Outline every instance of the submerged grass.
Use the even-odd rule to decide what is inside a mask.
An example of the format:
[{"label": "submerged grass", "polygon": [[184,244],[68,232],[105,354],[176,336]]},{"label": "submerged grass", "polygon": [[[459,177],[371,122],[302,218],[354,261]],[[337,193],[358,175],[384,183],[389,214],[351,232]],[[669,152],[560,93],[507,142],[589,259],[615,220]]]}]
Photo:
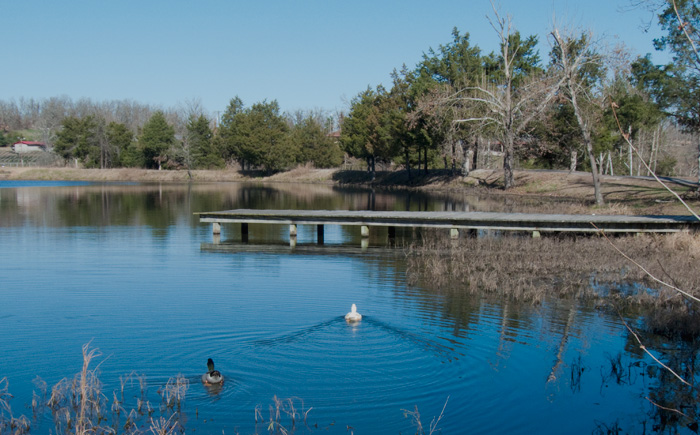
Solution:
[{"label": "submerged grass", "polygon": [[[663,287],[618,253],[605,238],[598,236],[549,236],[536,239],[521,235],[503,235],[463,239],[452,241],[426,232],[423,239],[411,245],[407,251],[408,279],[410,284],[438,292],[459,292],[508,298],[538,304],[551,297],[590,299],[601,305],[613,305],[619,309],[643,311],[648,329],[665,334],[700,338],[700,318],[694,306],[675,291]],[[614,237],[612,241],[618,248],[627,253],[654,275],[665,279],[695,296],[700,296],[700,272],[696,267],[700,254],[700,234],[676,233],[668,235],[647,234]]]}]

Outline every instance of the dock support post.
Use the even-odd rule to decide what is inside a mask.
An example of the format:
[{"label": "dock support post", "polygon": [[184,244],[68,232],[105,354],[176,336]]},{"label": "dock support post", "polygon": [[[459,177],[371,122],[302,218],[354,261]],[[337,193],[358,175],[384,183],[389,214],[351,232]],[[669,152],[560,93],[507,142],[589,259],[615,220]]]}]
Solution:
[{"label": "dock support post", "polygon": [[221,234],[221,227],[220,223],[216,222],[215,221],[212,225],[212,228],[213,234]]},{"label": "dock support post", "polygon": [[323,245],[324,243],[324,227],[322,224],[318,224],[320,225],[317,225],[317,242],[319,245]]},{"label": "dock support post", "polygon": [[248,223],[241,223],[241,231],[242,239],[243,243],[248,243],[249,239],[249,232]]},{"label": "dock support post", "polygon": [[295,224],[290,224],[289,227],[289,240],[290,246],[291,248],[295,248],[297,244],[297,225]]},{"label": "dock support post", "polygon": [[362,225],[361,228],[361,236],[364,238],[368,238],[369,236],[369,227],[365,225]]},{"label": "dock support post", "polygon": [[390,246],[395,246],[396,242],[396,227],[394,226],[390,226],[387,228],[388,232],[388,242]]},{"label": "dock support post", "polygon": [[534,230],[532,234],[532,238],[540,238],[541,236],[541,235],[540,231],[536,230]]},{"label": "dock support post", "polygon": [[450,238],[453,240],[455,240],[459,238],[459,229],[457,228],[451,228],[450,231]]}]

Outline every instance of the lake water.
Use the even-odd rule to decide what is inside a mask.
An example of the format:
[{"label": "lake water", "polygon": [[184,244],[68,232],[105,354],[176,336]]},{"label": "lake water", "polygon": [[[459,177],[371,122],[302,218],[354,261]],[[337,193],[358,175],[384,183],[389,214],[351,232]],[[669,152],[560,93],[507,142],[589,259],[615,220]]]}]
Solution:
[{"label": "lake water", "polygon": [[[439,295],[407,285],[403,251],[361,250],[359,228],[327,228],[325,238],[326,247],[304,254],[283,251],[213,252],[201,246],[212,241],[211,225],[199,223],[193,212],[239,208],[424,210],[518,210],[518,204],[508,200],[367,191],[303,185],[209,184],[145,184],[37,183],[0,181],[0,378],[8,379],[13,415],[29,415],[36,375],[52,386],[64,377],[72,378],[82,367],[81,347],[87,342],[101,351],[99,374],[107,398],[120,388],[120,378],[134,372],[147,379],[146,397],[157,409],[159,392],[170,378],[182,373],[191,383],[182,407],[185,431],[203,433],[267,433],[267,423],[255,423],[256,406],[267,421],[273,398],[294,398],[295,407],[309,410],[306,423],[296,423],[296,433],[415,434],[417,426],[405,412],[418,410],[424,428],[445,409],[437,427],[444,433],[588,433],[618,426],[631,433],[649,432],[653,406],[644,398],[657,382],[644,369],[653,362],[635,347],[618,318],[577,302],[553,300],[535,307],[465,295]],[[250,225],[250,243],[261,244],[287,240],[287,227]],[[210,356],[227,379],[221,389],[206,388],[199,380]],[[57,432],[48,410],[32,420],[32,433]],[[364,317],[361,323],[349,326],[342,317],[354,302]],[[628,375],[620,381],[610,376],[611,361],[619,355]],[[140,387],[128,384],[124,408],[134,408]],[[314,244],[315,229],[300,227],[299,244]],[[238,240],[238,227],[223,225],[222,240]],[[387,234],[375,231],[370,243],[383,246]],[[332,249],[339,245],[358,246],[351,253]]]}]

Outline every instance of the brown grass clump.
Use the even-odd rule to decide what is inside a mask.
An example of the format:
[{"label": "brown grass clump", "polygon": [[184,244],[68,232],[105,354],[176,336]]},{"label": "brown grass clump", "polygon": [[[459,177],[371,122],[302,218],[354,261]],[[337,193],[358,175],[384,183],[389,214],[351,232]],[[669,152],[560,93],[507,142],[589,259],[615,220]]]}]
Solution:
[{"label": "brown grass clump", "polygon": [[700,319],[692,305],[677,292],[660,284],[610,246],[611,242],[660,280],[668,282],[695,296],[700,296],[700,270],[696,267],[700,252],[700,235],[685,233],[670,235],[652,235],[620,236],[609,239],[598,236],[575,237],[571,236],[551,236],[535,239],[525,236],[506,235],[463,239],[456,241],[445,241],[438,237],[426,237],[408,249],[408,283],[439,292],[465,292],[503,297],[539,304],[550,297],[590,299],[628,309],[643,309],[648,315],[649,327],[661,332],[700,335]]},{"label": "brown grass clump", "polygon": [[98,376],[99,363],[95,368],[90,368],[92,361],[102,355],[98,349],[90,349],[90,342],[82,346],[83,364],[81,371],[72,379],[64,378],[52,387],[51,394],[46,404],[52,413],[56,427],[58,433],[73,432],[77,434],[100,433],[109,432],[113,429],[102,425],[108,418],[109,407],[107,398],[102,392],[102,384]]},{"label": "brown grass clump", "polygon": [[[54,421],[55,433],[72,433],[80,435],[87,434],[143,433],[143,427],[155,434],[168,434],[183,432],[181,404],[187,392],[190,383],[182,374],[170,379],[162,391],[163,405],[157,418],[152,417],[155,411],[146,398],[145,376],[133,373],[121,378],[121,395],[116,390],[112,392],[113,400],[110,406],[110,399],[101,391],[103,386],[98,376],[99,363],[92,369],[93,361],[101,355],[98,349],[91,348],[89,343],[82,346],[83,364],[81,371],[72,378],[63,378],[51,388],[51,392],[48,396],[46,383],[37,377],[33,383],[39,388],[40,394],[34,392],[31,406],[36,421],[43,412],[50,412]],[[12,397],[8,390],[7,378],[2,378],[0,382],[0,434],[22,434],[30,432],[30,421],[26,416],[14,417],[9,402]],[[127,382],[134,379],[138,380],[141,392],[135,408],[129,410],[124,403],[124,388]],[[122,413],[126,419],[121,420]]]},{"label": "brown grass clump", "polygon": [[9,383],[6,377],[0,379],[0,434],[7,433],[15,435],[30,433],[31,425],[29,419],[23,415],[16,417],[13,415],[10,403],[12,396],[9,392]]},{"label": "brown grass clump", "polygon": [[[46,383],[37,378],[34,382],[41,394],[34,393],[32,404],[35,421],[40,419],[39,413],[50,412],[53,417],[56,434],[141,434],[168,435],[187,432],[183,422],[185,418],[181,407],[190,385],[188,379],[180,374],[171,378],[158,392],[162,400],[159,411],[154,410],[146,399],[146,378],[133,372],[120,378],[121,388],[112,392],[112,403],[102,391],[102,384],[98,377],[98,364],[91,369],[92,362],[101,355],[98,349],[91,348],[89,343],[83,346],[83,368],[72,379],[64,378],[54,385],[48,398]],[[255,406],[255,424],[261,423],[269,433],[289,434],[302,426],[311,429],[307,420],[312,407],[307,409],[303,400],[296,397],[284,399],[274,396],[269,409],[269,420],[262,417],[262,405]],[[30,433],[30,420],[25,416],[14,417],[10,404],[11,396],[7,378],[1,378],[0,383],[0,435],[6,434],[19,435]],[[124,401],[126,385],[135,386],[137,379],[140,396],[137,400],[137,407],[129,409]],[[138,397],[129,392],[126,397]]]},{"label": "brown grass clump", "polygon": [[[272,399],[273,403],[269,405],[269,420],[266,421],[262,414],[262,405],[258,404],[255,408],[255,421],[256,425],[260,423],[264,425],[269,433],[277,433],[286,434],[294,432],[298,424],[303,423],[304,426],[308,427],[308,414],[313,408],[305,409],[304,400],[294,397],[284,399],[279,398],[275,395]],[[288,421],[284,421],[283,415],[288,416]]]}]

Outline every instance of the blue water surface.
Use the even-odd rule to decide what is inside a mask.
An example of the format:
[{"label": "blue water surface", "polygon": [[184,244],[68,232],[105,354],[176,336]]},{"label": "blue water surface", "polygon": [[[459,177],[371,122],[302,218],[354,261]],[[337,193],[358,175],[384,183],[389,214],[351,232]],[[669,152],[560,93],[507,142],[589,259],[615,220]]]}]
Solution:
[{"label": "blue water surface", "polygon": [[39,180],[0,180],[0,188],[12,188],[35,187],[69,186],[84,186],[89,185],[94,183],[85,181],[61,181]]},{"label": "blue water surface", "polygon": [[[208,186],[161,185],[106,186],[83,183],[12,187],[0,191],[0,241],[3,256],[0,272],[0,378],[7,377],[13,414],[28,414],[37,375],[51,387],[65,377],[71,378],[81,370],[83,344],[99,349],[99,375],[108,398],[121,388],[120,378],[133,373],[147,380],[147,398],[156,408],[167,380],[181,373],[190,383],[182,409],[186,431],[205,433],[265,433],[268,426],[255,418],[269,419],[274,399],[292,399],[298,409],[308,412],[306,422],[295,422],[294,433],[381,434],[415,433],[417,415],[425,428],[442,414],[436,426],[444,433],[588,433],[618,424],[633,433],[640,432],[652,406],[643,398],[649,381],[640,368],[627,383],[612,382],[604,376],[612,356],[621,353],[626,364],[649,362],[647,357],[627,350],[628,336],[617,318],[580,303],[550,301],[538,307],[484,299],[474,295],[449,296],[406,284],[405,255],[372,252],[345,255],[323,250],[305,255],[281,252],[211,252],[201,247],[212,240],[210,224],[199,224],[195,212],[238,208],[285,208],[291,203],[311,208],[354,207],[367,193],[295,188],[295,193],[222,183]],[[210,357],[227,379],[221,389],[212,390],[199,382]],[[285,238],[286,227],[251,228],[251,238],[260,242]],[[353,230],[335,229],[325,233],[328,245],[359,241]],[[33,419],[32,433],[45,434],[57,432],[49,411]],[[135,407],[140,388],[134,380],[126,385],[125,408]],[[361,323],[349,326],[342,317],[354,302],[364,317]],[[407,208],[397,193],[381,198],[385,208]],[[226,226],[223,239],[237,239],[237,227]],[[300,231],[300,242],[313,243],[313,230]],[[441,199],[430,199],[427,208],[442,208]],[[581,380],[571,375],[583,366]]]}]

